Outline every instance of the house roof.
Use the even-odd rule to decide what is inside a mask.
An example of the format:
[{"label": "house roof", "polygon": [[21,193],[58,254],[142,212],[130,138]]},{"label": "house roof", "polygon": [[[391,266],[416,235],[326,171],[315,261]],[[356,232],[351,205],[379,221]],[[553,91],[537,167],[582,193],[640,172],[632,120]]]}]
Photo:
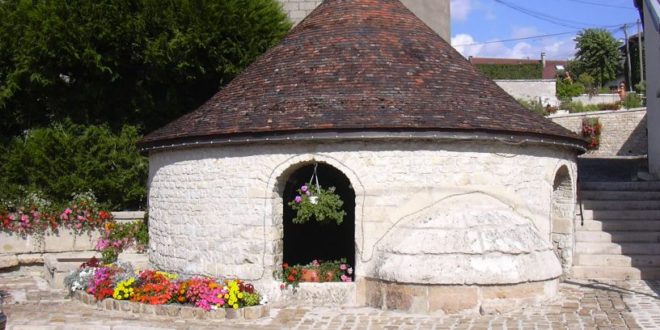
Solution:
[{"label": "house roof", "polygon": [[[475,65],[480,64],[503,65],[511,65],[534,64],[542,64],[542,60],[532,59],[522,59],[500,58],[486,58],[470,57],[469,61]],[[555,79],[557,74],[557,66],[561,66],[566,67],[570,61],[562,60],[546,60],[546,65],[543,67],[541,75],[538,79]]]},{"label": "house roof", "polygon": [[582,140],[566,129],[526,109],[494,83],[479,72],[460,54],[397,0],[326,0],[288,34],[280,44],[271,49],[198,109],[147,135],[140,143],[142,149],[161,148],[181,142],[192,143],[237,137],[329,132],[411,132],[428,131],[470,133],[478,132],[533,136],[540,139],[558,140],[576,146],[583,146]]}]

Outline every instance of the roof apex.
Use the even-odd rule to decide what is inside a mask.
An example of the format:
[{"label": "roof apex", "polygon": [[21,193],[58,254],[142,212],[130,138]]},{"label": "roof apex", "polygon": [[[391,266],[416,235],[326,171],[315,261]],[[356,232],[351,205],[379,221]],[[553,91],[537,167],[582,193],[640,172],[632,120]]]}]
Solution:
[{"label": "roof apex", "polygon": [[460,54],[397,0],[326,0],[288,34],[281,43],[271,49],[198,109],[147,135],[141,142],[142,146],[157,146],[183,140],[201,140],[245,134],[277,134],[315,131],[398,130],[475,131],[553,137],[581,145],[580,139],[570,131],[526,109],[494,83],[479,72]]}]

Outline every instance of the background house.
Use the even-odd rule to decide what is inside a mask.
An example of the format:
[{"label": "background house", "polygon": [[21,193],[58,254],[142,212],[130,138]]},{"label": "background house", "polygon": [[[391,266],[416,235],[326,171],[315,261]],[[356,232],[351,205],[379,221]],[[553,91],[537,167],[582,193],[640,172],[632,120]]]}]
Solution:
[{"label": "background house", "polygon": [[645,30],[647,34],[646,41],[646,57],[649,61],[646,66],[647,88],[648,133],[649,135],[649,165],[651,172],[660,177],[660,60],[660,2],[657,0],[646,0],[644,4]]},{"label": "background house", "polygon": [[644,42],[645,53],[647,61],[646,66],[646,89],[648,122],[648,136],[649,140],[648,151],[649,169],[656,177],[660,175],[660,59],[660,1],[656,0],[639,0],[634,2],[640,10],[644,24],[645,37]]},{"label": "background house", "polygon": [[509,94],[515,98],[530,101],[540,102],[544,105],[558,106],[559,102],[556,96],[556,75],[566,69],[568,61],[562,60],[547,60],[542,52],[540,59],[517,59],[495,58],[485,58],[469,57],[469,61],[474,65],[483,73],[493,80]]}]

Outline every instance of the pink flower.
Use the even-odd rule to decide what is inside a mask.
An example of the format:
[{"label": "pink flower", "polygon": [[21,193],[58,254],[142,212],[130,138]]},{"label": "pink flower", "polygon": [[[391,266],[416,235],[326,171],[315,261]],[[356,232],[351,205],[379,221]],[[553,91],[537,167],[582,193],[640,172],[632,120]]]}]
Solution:
[{"label": "pink flower", "polygon": [[296,203],[301,203],[302,201],[302,197],[300,196],[296,196],[294,200]]},{"label": "pink flower", "polygon": [[308,186],[304,185],[301,187],[301,191],[304,193],[308,191]]},{"label": "pink flower", "polygon": [[314,260],[311,262],[312,266],[320,266],[320,264],[318,260]]},{"label": "pink flower", "polygon": [[350,277],[345,275],[341,275],[341,280],[344,282],[351,282],[351,278]]},{"label": "pink flower", "polygon": [[84,221],[86,220],[83,216],[79,215],[76,217],[78,221]]},{"label": "pink flower", "polygon": [[25,224],[29,223],[29,219],[28,215],[24,214],[22,214],[20,218],[21,221]]},{"label": "pink flower", "polygon": [[280,289],[283,290],[286,288],[286,285],[283,283],[280,284]]},{"label": "pink flower", "polygon": [[71,214],[73,212],[70,208],[66,208],[68,209],[65,209],[63,213],[67,215]]},{"label": "pink flower", "polygon": [[311,196],[311,192],[309,190],[304,193],[308,196]]},{"label": "pink flower", "polygon": [[109,241],[106,239],[99,239],[96,245],[96,249],[98,250],[102,250],[106,249],[109,245]]},{"label": "pink flower", "polygon": [[346,264],[342,264],[338,267],[343,271],[345,271],[347,269],[347,265]]}]

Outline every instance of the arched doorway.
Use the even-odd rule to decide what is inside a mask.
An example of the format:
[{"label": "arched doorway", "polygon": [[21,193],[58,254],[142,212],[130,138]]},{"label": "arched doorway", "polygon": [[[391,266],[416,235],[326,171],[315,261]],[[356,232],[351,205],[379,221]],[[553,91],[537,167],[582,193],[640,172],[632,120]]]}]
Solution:
[{"label": "arched doorway", "polygon": [[[339,170],[325,163],[312,163],[303,166],[293,172],[287,179],[283,193],[283,262],[291,264],[306,264],[314,260],[325,260],[330,261],[345,258],[349,264],[355,267],[355,193],[349,179]],[[296,190],[309,181],[314,171],[315,165],[317,165],[317,174],[321,187],[335,187],[335,191],[343,201],[346,214],[341,225],[334,223],[320,224],[314,221],[303,224],[294,224],[292,220],[296,214],[288,204],[297,194]]]},{"label": "arched doorway", "polygon": [[552,231],[551,237],[555,253],[561,262],[564,274],[568,274],[572,263],[573,245],[573,223],[575,211],[575,204],[571,178],[567,167],[563,166],[556,172],[553,184],[552,205],[551,215]]}]

